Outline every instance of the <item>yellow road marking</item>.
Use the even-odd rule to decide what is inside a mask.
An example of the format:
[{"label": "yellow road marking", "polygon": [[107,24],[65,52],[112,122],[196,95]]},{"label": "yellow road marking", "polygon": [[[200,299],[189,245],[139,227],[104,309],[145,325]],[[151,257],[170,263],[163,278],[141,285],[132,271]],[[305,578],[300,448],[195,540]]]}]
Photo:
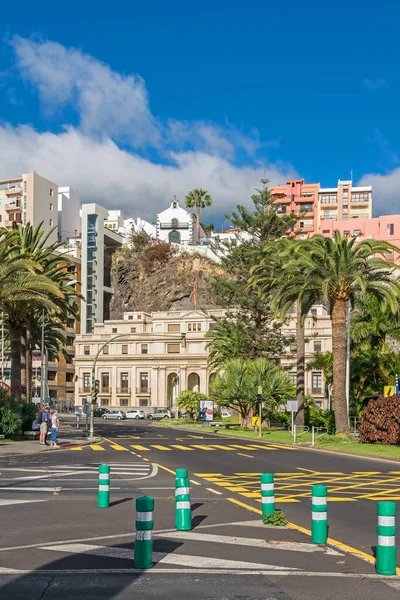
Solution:
[{"label": "yellow road marking", "polygon": [[243,456],[248,457],[253,459],[255,457],[244,453],[238,452],[237,454],[241,456]]},{"label": "yellow road marking", "polygon": [[218,476],[223,477],[223,474],[219,473],[195,473],[196,476],[205,477],[216,477]]},{"label": "yellow road marking", "polygon": [[261,446],[252,444],[247,446],[248,449],[255,449],[260,450],[273,451],[276,449],[274,448],[265,446]]},{"label": "yellow road marking", "polygon": [[147,447],[145,447],[141,445],[131,445],[131,447],[137,450],[144,451],[148,451],[151,450]]},{"label": "yellow road marking", "polygon": [[144,457],[143,456],[143,460],[149,462],[149,459]]},{"label": "yellow road marking", "polygon": [[150,447],[154,448],[164,451],[171,451],[171,448],[165,447],[167,446],[159,445],[153,445]]},{"label": "yellow road marking", "polygon": [[158,463],[154,463],[156,466],[174,475],[175,475],[175,471],[172,470]]},{"label": "yellow road marking", "polygon": [[90,444],[90,448],[93,450],[98,451],[104,451],[105,449],[101,446],[96,444],[92,444],[91,446]]},{"label": "yellow road marking", "polygon": [[117,444],[114,444],[110,446],[113,449],[119,451],[128,451],[128,449],[122,446]]},{"label": "yellow road marking", "polygon": [[213,448],[217,448],[223,450],[234,451],[234,448],[228,446],[224,446],[216,444],[212,444],[211,447]]},{"label": "yellow road marking", "polygon": [[210,446],[202,445],[192,444],[192,447],[195,448],[206,451],[211,451],[214,449],[209,447]]},{"label": "yellow road marking", "polygon": [[328,496],[328,501],[331,502],[339,502],[343,501],[345,502],[352,501],[356,501],[358,500],[354,498],[338,497],[334,497]]},{"label": "yellow road marking", "polygon": [[204,439],[204,436],[194,435],[188,434],[187,438],[188,437],[198,439]]},{"label": "yellow road marking", "polygon": [[75,451],[83,450],[83,448],[81,447],[72,447],[74,448],[70,448],[70,450]]},{"label": "yellow road marking", "polygon": [[185,451],[193,451],[193,448],[187,447],[188,446],[176,445],[170,445],[174,448],[175,448]]},{"label": "yellow road marking", "polygon": [[194,480],[190,480],[191,483],[195,485],[200,485],[202,484]]}]

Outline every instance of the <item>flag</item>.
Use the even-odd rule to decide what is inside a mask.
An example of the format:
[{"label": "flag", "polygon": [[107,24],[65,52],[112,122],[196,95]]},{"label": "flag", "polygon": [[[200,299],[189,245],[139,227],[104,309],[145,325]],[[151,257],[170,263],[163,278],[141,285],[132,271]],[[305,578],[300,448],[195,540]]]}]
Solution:
[{"label": "flag", "polygon": [[196,309],[197,303],[197,286],[195,282],[195,284],[193,290],[190,295],[190,298],[193,303],[195,309]]}]

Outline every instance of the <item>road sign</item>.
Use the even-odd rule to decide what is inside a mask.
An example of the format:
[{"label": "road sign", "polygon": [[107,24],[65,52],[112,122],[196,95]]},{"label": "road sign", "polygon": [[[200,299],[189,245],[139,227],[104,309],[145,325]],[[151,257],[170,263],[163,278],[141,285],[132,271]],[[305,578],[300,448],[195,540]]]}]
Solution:
[{"label": "road sign", "polygon": [[260,424],[260,417],[258,416],[253,416],[252,419],[252,426],[254,427],[258,427]]},{"label": "road sign", "polygon": [[384,386],[384,397],[386,397],[393,396],[395,393],[395,386]]},{"label": "road sign", "polygon": [[287,412],[297,412],[298,410],[298,402],[294,400],[295,401],[289,401],[291,400],[287,401],[287,406],[286,408]]}]

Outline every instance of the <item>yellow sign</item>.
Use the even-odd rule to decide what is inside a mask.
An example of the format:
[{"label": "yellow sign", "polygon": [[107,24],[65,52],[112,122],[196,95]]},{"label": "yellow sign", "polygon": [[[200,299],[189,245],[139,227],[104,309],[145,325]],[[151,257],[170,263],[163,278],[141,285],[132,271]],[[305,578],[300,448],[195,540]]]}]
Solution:
[{"label": "yellow sign", "polygon": [[384,386],[384,397],[387,397],[395,395],[395,386]]},{"label": "yellow sign", "polygon": [[258,427],[260,423],[260,417],[256,416],[252,417],[252,426],[254,427]]}]

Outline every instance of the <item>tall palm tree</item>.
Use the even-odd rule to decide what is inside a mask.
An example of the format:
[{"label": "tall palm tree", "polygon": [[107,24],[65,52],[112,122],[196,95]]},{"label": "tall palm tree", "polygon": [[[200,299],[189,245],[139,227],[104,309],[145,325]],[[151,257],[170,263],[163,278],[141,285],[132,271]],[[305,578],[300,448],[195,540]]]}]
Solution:
[{"label": "tall palm tree", "polygon": [[378,299],[374,296],[365,293],[363,296],[357,299],[355,306],[355,314],[352,318],[351,327],[351,339],[355,346],[364,348],[373,347],[380,348],[385,345],[387,339],[396,340],[400,340],[400,312],[392,313],[388,306],[382,307]]},{"label": "tall palm tree", "polygon": [[287,269],[292,276],[287,278],[284,294],[287,300],[281,300],[283,313],[288,310],[294,297],[298,297],[302,303],[320,299],[329,302],[332,322],[334,411],[337,433],[348,432],[348,420],[346,396],[346,367],[347,311],[348,301],[353,305],[359,295],[368,293],[375,297],[382,306],[386,306],[394,313],[398,310],[400,289],[399,281],[392,275],[397,266],[380,257],[390,252],[399,250],[386,242],[367,240],[359,242],[354,238],[350,239],[336,231],[333,239],[317,236],[303,242],[289,260]]},{"label": "tall palm tree", "polygon": [[64,321],[70,314],[76,313],[75,299],[79,296],[74,288],[67,285],[71,283],[72,277],[67,268],[71,263],[71,258],[62,252],[63,244],[59,242],[49,243],[49,238],[52,232],[44,233],[41,224],[35,228],[28,224],[22,227],[15,227],[10,234],[10,257],[17,260],[20,256],[31,261],[35,273],[32,277],[36,282],[36,293],[24,296],[20,295],[16,301],[11,296],[4,304],[4,310],[11,337],[11,392],[18,397],[31,396],[31,377],[26,377],[26,369],[27,359],[29,364],[28,371],[31,372],[32,354],[32,331],[37,320],[37,312],[44,308],[46,313]]},{"label": "tall palm tree", "polygon": [[199,243],[200,237],[200,229],[201,225],[200,220],[200,215],[201,209],[211,206],[213,201],[211,197],[207,191],[201,188],[195,188],[188,193],[185,198],[185,203],[186,207],[191,208],[196,207],[196,242]]}]

